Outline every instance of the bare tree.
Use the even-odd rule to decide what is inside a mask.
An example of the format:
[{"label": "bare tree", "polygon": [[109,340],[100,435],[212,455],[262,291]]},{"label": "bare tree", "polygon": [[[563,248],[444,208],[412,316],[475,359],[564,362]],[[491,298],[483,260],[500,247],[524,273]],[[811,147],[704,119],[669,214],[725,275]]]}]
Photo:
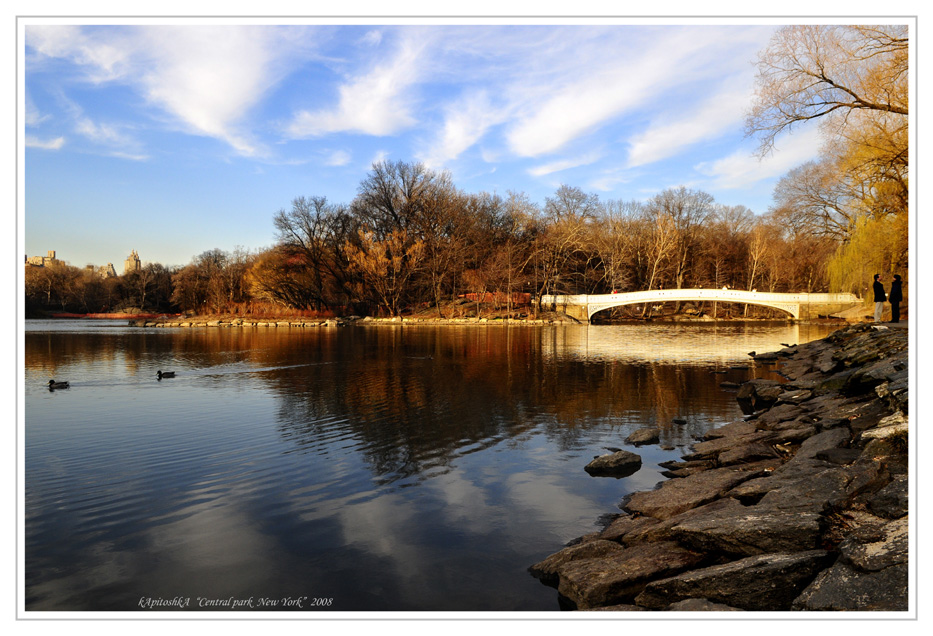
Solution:
[{"label": "bare tree", "polygon": [[817,25],[785,26],[776,32],[766,49],[759,53],[756,98],[746,120],[746,133],[761,136],[760,153],[765,154],[771,150],[778,135],[802,122],[839,116],[843,124],[853,111],[870,111],[908,115],[908,29],[906,25],[860,26]]}]

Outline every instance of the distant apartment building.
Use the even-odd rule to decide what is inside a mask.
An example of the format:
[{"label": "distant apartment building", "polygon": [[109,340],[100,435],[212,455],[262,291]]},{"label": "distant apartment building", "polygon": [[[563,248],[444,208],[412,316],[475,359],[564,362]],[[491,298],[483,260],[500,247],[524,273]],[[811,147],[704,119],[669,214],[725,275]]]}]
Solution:
[{"label": "distant apartment building", "polygon": [[89,272],[104,279],[117,276],[115,269],[112,263],[109,263],[105,266],[101,266],[87,265],[85,269]]},{"label": "distant apartment building", "polygon": [[[27,266],[40,267],[60,262],[56,256],[56,251],[49,250],[46,256],[38,256],[26,257],[25,262]],[[87,265],[84,270],[103,278],[117,277],[117,273],[112,263],[108,263],[104,266]],[[134,249],[124,263],[124,274],[141,269],[141,262],[137,253]]]},{"label": "distant apartment building", "polygon": [[123,274],[125,275],[131,272],[141,270],[141,262],[137,253],[134,249],[124,263],[124,269]]},{"label": "distant apartment building", "polygon": [[42,267],[57,262],[56,254],[56,250],[49,250],[46,256],[37,256],[29,257],[27,256],[25,261],[27,265]]}]

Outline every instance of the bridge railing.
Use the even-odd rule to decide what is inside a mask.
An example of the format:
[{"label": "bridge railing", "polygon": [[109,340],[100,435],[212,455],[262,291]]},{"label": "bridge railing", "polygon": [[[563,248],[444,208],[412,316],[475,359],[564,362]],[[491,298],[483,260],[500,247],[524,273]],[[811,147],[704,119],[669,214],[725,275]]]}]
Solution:
[{"label": "bridge railing", "polygon": [[587,294],[575,295],[542,295],[542,303],[562,305],[584,305],[617,301],[624,303],[679,301],[714,301],[725,302],[827,304],[842,303],[857,303],[861,300],[852,293],[779,293],[724,289],[696,288],[698,289],[671,289],[591,295]]}]

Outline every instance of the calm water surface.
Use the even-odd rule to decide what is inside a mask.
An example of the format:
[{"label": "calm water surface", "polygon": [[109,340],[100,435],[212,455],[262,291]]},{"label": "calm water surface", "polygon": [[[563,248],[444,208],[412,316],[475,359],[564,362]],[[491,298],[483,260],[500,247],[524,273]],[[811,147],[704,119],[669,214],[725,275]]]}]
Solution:
[{"label": "calm water surface", "polygon": [[[573,326],[569,327],[416,327],[140,329],[119,322],[37,321],[25,323],[25,585],[28,610],[135,610],[143,599],[189,598],[188,610],[215,599],[301,599],[304,610],[558,611],[557,593],[529,576],[527,568],[571,539],[596,530],[628,492],[652,488],[661,478],[657,462],[679,458],[696,434],[741,417],[734,394],[719,387],[720,381],[778,376],[746,355],[825,336],[830,327],[778,324]],[[662,427],[661,446],[640,447],[643,469],[626,479],[592,478],[582,468],[607,447],[622,447],[629,432],[651,424]],[[71,381],[70,390],[48,391],[48,379]],[[159,369],[177,371],[177,378],[156,380]]]}]

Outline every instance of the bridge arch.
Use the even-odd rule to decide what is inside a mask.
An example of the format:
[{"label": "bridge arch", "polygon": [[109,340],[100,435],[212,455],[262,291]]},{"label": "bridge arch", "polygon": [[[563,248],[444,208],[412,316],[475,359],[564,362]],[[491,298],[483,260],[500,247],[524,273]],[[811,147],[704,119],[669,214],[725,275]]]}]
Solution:
[{"label": "bridge arch", "polygon": [[[669,299],[657,300],[651,301],[640,301],[626,300],[621,302],[589,304],[587,311],[587,320],[592,320],[593,316],[600,312],[608,310],[617,307],[630,305],[653,304],[660,302],[698,302],[690,299]],[[792,305],[789,303],[775,303],[732,300],[710,299],[704,299],[704,301],[723,302],[754,305],[776,309],[784,312],[788,314],[788,318],[799,319],[799,308],[796,304]]]}]

